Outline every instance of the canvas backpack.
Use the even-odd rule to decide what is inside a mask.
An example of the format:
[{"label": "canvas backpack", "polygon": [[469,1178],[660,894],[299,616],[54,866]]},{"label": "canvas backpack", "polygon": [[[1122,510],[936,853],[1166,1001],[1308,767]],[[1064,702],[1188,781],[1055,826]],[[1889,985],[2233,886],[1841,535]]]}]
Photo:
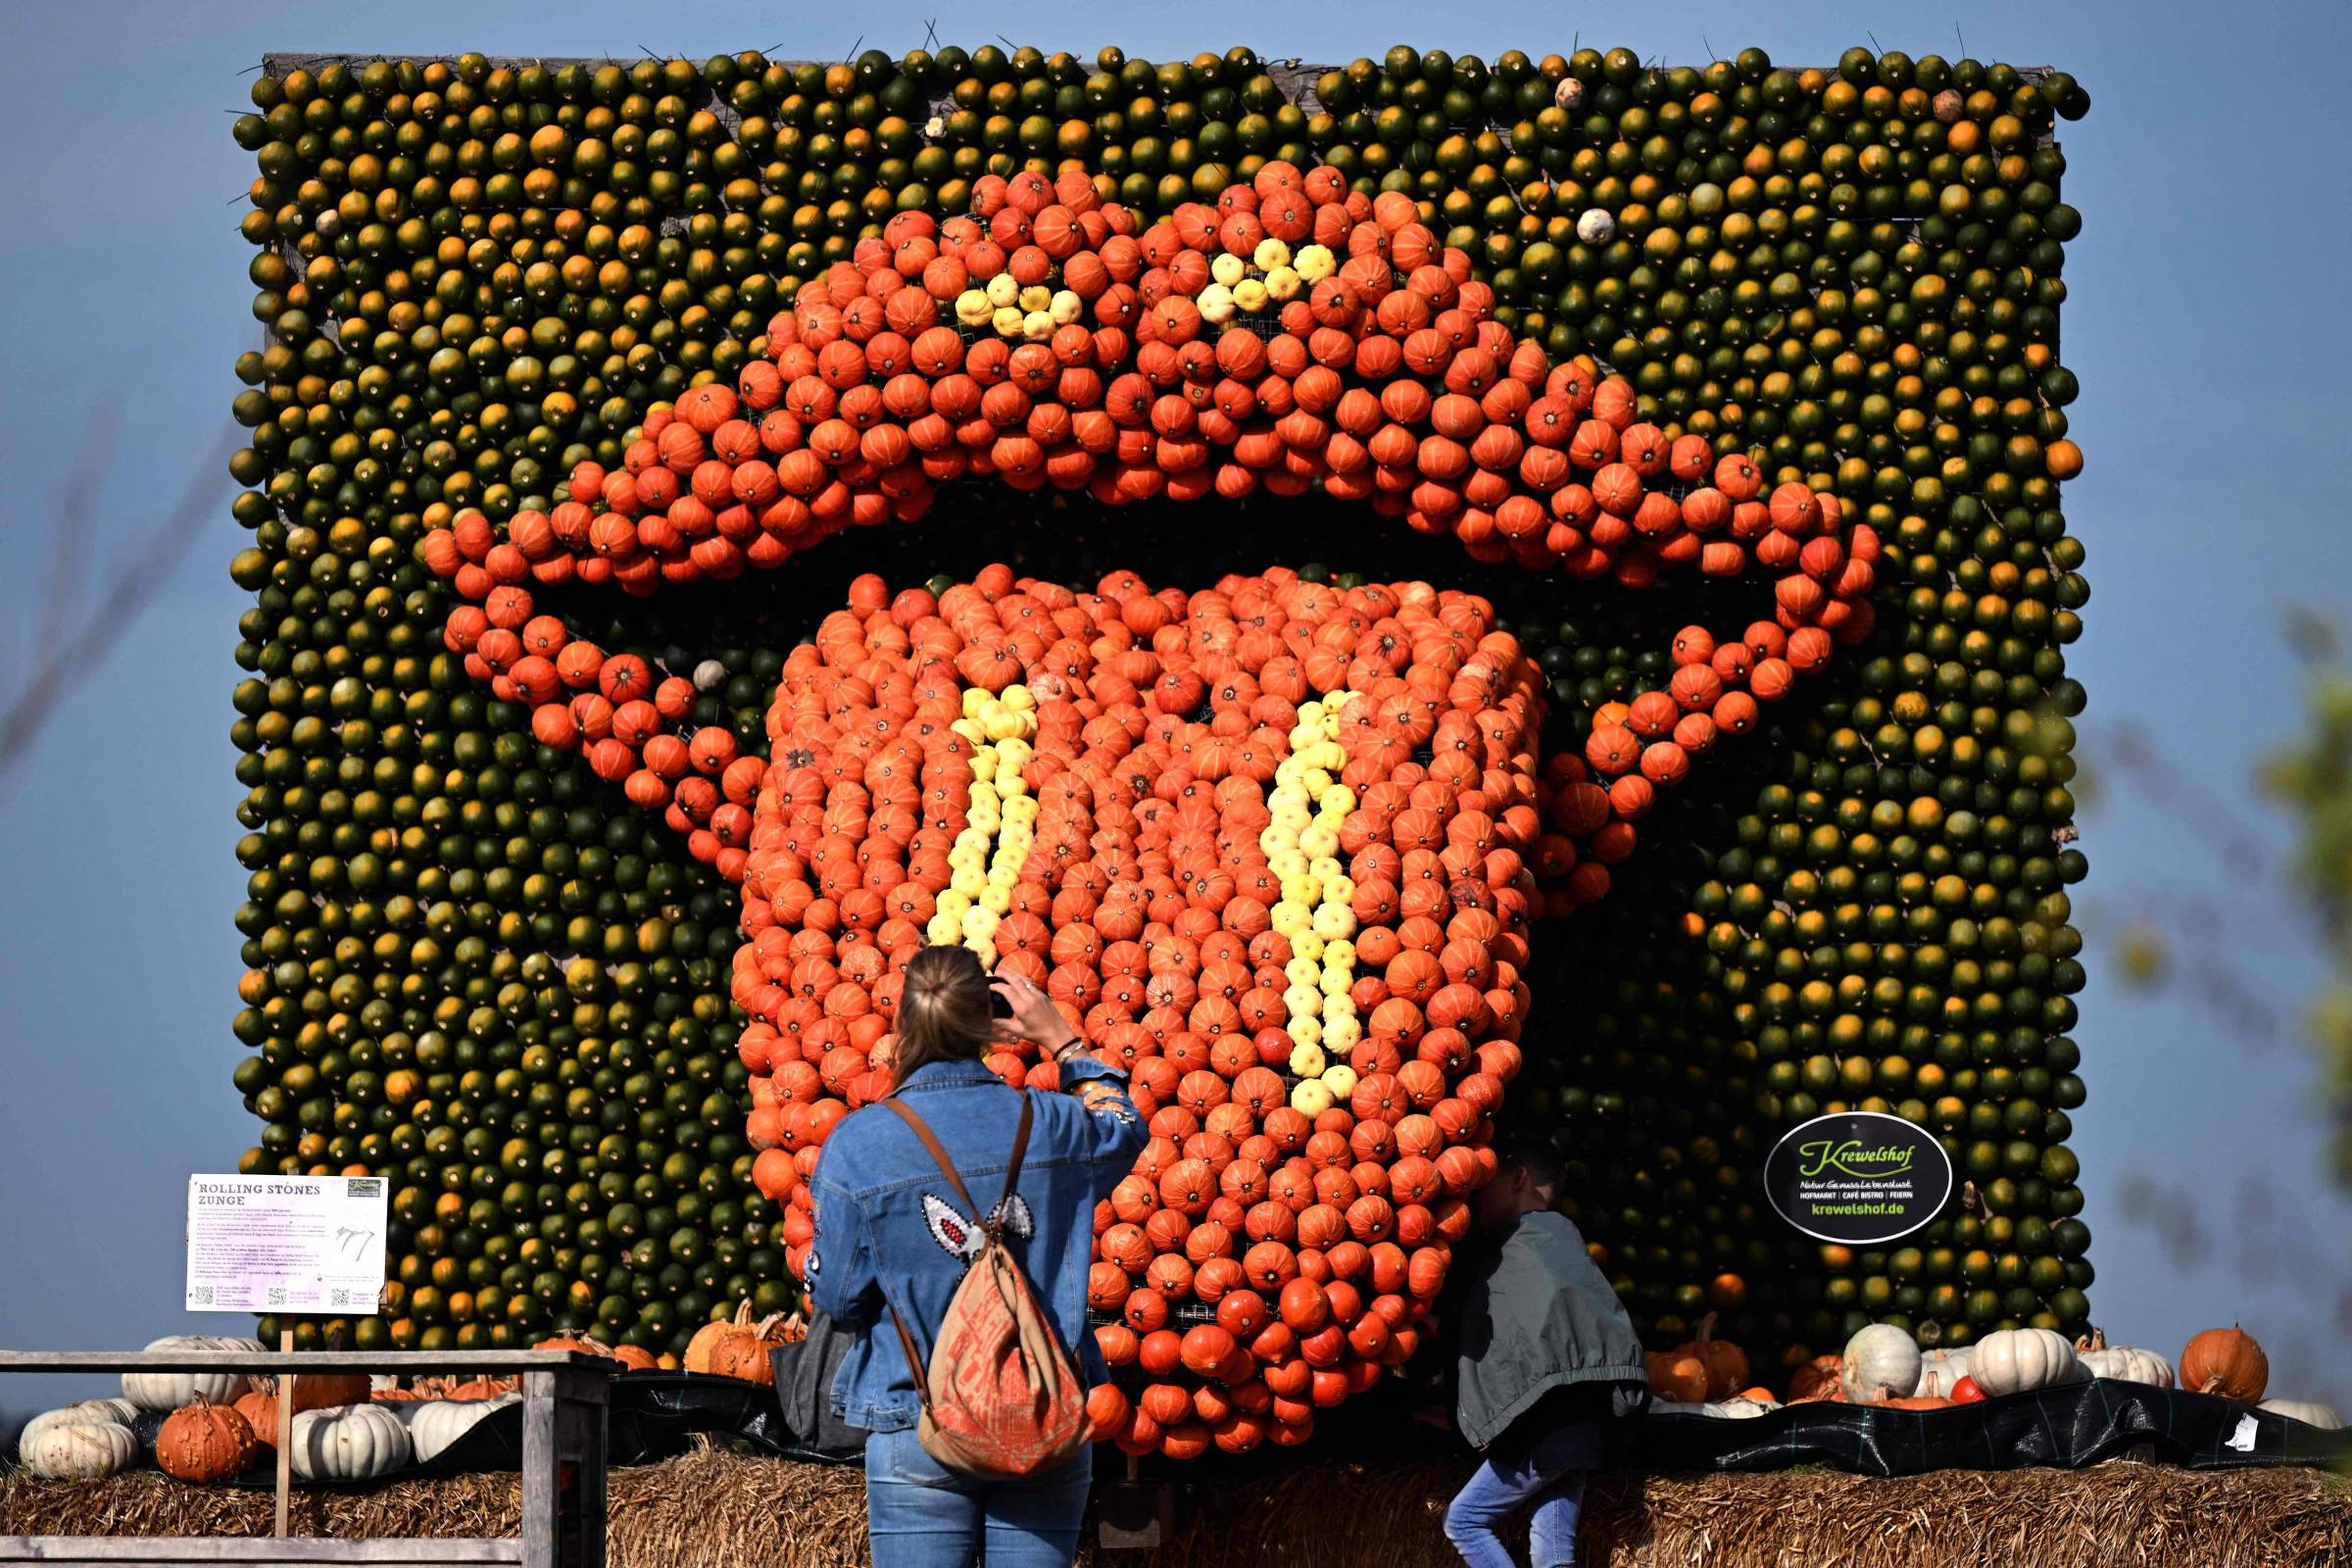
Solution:
[{"label": "canvas backpack", "polygon": [[881,1101],[905,1120],[944,1174],[969,1220],[940,1212],[929,1216],[944,1240],[956,1234],[968,1263],[938,1327],[927,1368],[896,1305],[890,1312],[913,1375],[921,1405],[917,1436],[923,1449],[951,1471],[987,1479],[1016,1479],[1052,1470],[1074,1458],[1090,1435],[1085,1380],[1006,1242],[1007,1231],[1027,1234],[1027,1211],[1014,1193],[1032,1124],[1034,1104],[1025,1091],[1003,1195],[994,1209],[981,1210],[935,1134],[909,1106],[895,1097]]}]

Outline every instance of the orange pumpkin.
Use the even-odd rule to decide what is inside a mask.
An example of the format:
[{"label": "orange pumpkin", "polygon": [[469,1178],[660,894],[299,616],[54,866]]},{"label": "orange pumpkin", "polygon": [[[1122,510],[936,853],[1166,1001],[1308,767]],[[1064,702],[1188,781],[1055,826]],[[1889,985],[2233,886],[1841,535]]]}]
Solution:
[{"label": "orange pumpkin", "polygon": [[1796,1365],[1791,1372],[1788,1383],[1788,1402],[1827,1398],[1834,1399],[1841,1397],[1839,1393],[1842,1370],[1842,1357],[1835,1353],[1816,1356]]},{"label": "orange pumpkin", "polygon": [[710,1375],[769,1386],[775,1381],[770,1348],[805,1337],[805,1331],[780,1313],[757,1320],[751,1319],[748,1301],[731,1322],[712,1326],[720,1331],[706,1342],[704,1368]]},{"label": "orange pumpkin", "polygon": [[507,1376],[444,1382],[438,1393],[418,1396],[454,1399],[473,1399],[486,1398],[520,1390],[520,1376]]},{"label": "orange pumpkin", "polygon": [[[256,1390],[239,1396],[231,1407],[245,1422],[256,1442],[264,1446],[274,1447],[276,1427],[276,1401],[273,1395]],[[395,1397],[414,1397],[399,1390],[373,1396],[380,1400]]]},{"label": "orange pumpkin", "polygon": [[[296,1414],[311,1410],[368,1402],[371,1395],[370,1379],[364,1374],[302,1375],[294,1379],[293,1408]],[[263,1380],[256,1384],[265,1393],[274,1392],[277,1380]]]},{"label": "orange pumpkin", "polygon": [[1721,1399],[1747,1382],[1750,1370],[1748,1359],[1737,1345],[1712,1337],[1716,1315],[1711,1311],[1701,1319],[1693,1339],[1676,1348],[1673,1353],[1696,1358],[1705,1368],[1707,1376],[1707,1399]]},{"label": "orange pumpkin", "polygon": [[565,1334],[551,1337],[535,1343],[531,1348],[538,1350],[567,1351],[612,1359],[616,1358],[613,1349],[603,1342],[592,1337]]},{"label": "orange pumpkin", "polygon": [[203,1401],[178,1409],[164,1421],[156,1442],[157,1465],[175,1479],[202,1484],[227,1480],[243,1473],[252,1463],[258,1450],[254,1433],[245,1418],[231,1407]]},{"label": "orange pumpkin", "polygon": [[2183,1351],[2179,1366],[2180,1387],[2243,1402],[2259,1402],[2267,1388],[2269,1367],[2266,1353],[2255,1340],[2233,1324],[2230,1328],[2206,1330],[2191,1338]]},{"label": "orange pumpkin", "polygon": [[1708,1367],[1699,1358],[1681,1349],[1644,1354],[1649,1391],[1657,1397],[1685,1403],[1699,1403],[1709,1398]]},{"label": "orange pumpkin", "polygon": [[1951,1398],[1942,1396],[1909,1396],[1879,1401],[1877,1407],[1917,1411],[1952,1408],[1958,1402]]}]

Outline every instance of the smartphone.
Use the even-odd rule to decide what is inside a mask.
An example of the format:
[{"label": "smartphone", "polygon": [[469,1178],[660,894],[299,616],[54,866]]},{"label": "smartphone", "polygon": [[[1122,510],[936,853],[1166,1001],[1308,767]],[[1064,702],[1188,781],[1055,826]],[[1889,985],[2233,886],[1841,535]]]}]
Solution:
[{"label": "smartphone", "polygon": [[1011,1001],[1004,990],[992,983],[990,987],[990,1009],[992,1017],[1000,1019],[1011,1019],[1014,1015],[1014,1008]]}]

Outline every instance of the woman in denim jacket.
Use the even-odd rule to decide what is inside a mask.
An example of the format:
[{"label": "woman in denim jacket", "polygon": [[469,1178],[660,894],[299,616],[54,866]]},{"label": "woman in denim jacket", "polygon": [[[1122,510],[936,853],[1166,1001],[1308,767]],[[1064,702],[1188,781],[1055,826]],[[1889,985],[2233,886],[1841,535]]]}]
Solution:
[{"label": "woman in denim jacket", "polygon": [[[895,1306],[924,1357],[978,1241],[978,1216],[966,1213],[906,1122],[880,1106],[845,1118],[829,1135],[812,1181],[817,1232],[806,1267],[812,1305],[858,1333],[832,1389],[835,1412],[869,1433],[866,1460],[872,1561],[880,1568],[1029,1568],[1073,1562],[1091,1479],[1091,1449],[1055,1471],[1011,1482],[981,1481],[945,1469],[918,1445],[916,1375],[887,1318]],[[976,1202],[997,1203],[1018,1120],[1019,1099],[981,1059],[992,1042],[1031,1041],[1058,1062],[1060,1095],[1036,1094],[1030,1142],[1003,1226],[1045,1309],[1092,1381],[1107,1375],[1086,1321],[1086,1289],[1096,1205],[1131,1167],[1147,1137],[1120,1071],[1098,1060],[1049,998],[1023,977],[989,978],[966,949],[935,946],[908,961],[896,1017],[896,1090],[937,1134]],[[991,988],[1011,1004],[1010,1019],[991,1017]]]}]

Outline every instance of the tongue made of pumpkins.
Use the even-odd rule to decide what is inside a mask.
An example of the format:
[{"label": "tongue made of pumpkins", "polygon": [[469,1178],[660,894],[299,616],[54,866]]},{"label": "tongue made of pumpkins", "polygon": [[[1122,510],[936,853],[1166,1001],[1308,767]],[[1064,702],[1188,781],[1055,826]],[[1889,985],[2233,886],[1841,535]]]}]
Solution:
[{"label": "tongue made of pumpkins", "polygon": [[[905,961],[930,941],[957,941],[1045,988],[1100,1056],[1127,1067],[1152,1138],[1134,1170],[1098,1210],[1089,1295],[1105,1356],[1163,1392],[1120,1412],[1119,1442],[1172,1452],[1304,1438],[1318,1409],[1334,1406],[1408,1356],[1470,1215],[1463,1200],[1493,1174],[1492,1118],[1519,1065],[1528,921],[1539,897],[1526,856],[1541,829],[1534,760],[1543,710],[1536,671],[1482,600],[1414,583],[1339,590],[1277,571],[1155,594],[1127,574],[1084,595],[997,568],[944,594],[864,592],[789,660],[768,720],[773,754],[755,808],[733,991],[753,1019],[739,1048],[755,1074],[750,1130],[760,1190],[787,1205],[785,1235],[796,1271],[812,1236],[808,1180],[829,1129],[888,1089],[887,1035]],[[1006,1082],[1052,1086],[1056,1069],[1026,1045],[988,1056]]]}]

